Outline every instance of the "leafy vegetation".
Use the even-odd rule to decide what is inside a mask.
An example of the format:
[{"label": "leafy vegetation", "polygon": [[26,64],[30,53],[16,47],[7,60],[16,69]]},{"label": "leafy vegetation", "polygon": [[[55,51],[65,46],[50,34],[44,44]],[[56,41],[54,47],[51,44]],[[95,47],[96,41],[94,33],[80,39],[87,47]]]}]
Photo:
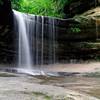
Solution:
[{"label": "leafy vegetation", "polygon": [[72,27],[71,30],[71,32],[77,33],[81,32],[81,29],[77,27]]},{"label": "leafy vegetation", "polygon": [[65,4],[69,2],[70,1],[72,0],[10,0],[12,1],[12,5],[13,9],[17,10],[21,12],[29,13],[37,15],[50,16],[59,17],[63,17],[64,15],[63,9]]},{"label": "leafy vegetation", "polygon": [[11,0],[12,6],[15,10],[20,10],[20,6],[22,5],[20,5],[22,1],[23,0]]}]

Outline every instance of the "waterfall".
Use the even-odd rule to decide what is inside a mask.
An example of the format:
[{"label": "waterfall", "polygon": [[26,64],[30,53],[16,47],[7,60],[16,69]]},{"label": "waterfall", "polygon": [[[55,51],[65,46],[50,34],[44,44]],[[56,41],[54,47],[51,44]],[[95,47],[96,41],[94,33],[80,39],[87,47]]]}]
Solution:
[{"label": "waterfall", "polygon": [[32,63],[31,59],[32,61],[30,51],[29,40],[28,36],[29,24],[28,26],[26,22],[25,24],[25,17],[27,17],[23,14],[19,12],[15,11],[14,10],[14,14],[16,18],[18,26],[18,33],[19,37],[18,40],[19,38],[18,43],[19,41],[18,45],[19,43],[18,52],[18,66],[19,68],[23,68],[32,69]]},{"label": "waterfall", "polygon": [[36,30],[36,34],[37,32],[36,37],[36,65],[40,64],[39,63],[39,45],[38,41],[39,37],[39,26],[38,25],[39,17],[37,15],[37,17]]},{"label": "waterfall", "polygon": [[42,43],[41,50],[41,65],[45,64],[44,63],[44,19],[42,15],[42,30],[41,43]]},{"label": "waterfall", "polygon": [[18,12],[14,10],[13,12],[14,12],[15,29],[16,33],[18,33],[18,68],[22,68],[28,70],[35,70],[36,66],[38,66],[38,70],[40,70],[40,72],[43,72],[42,66],[45,64],[55,64],[55,46],[55,30],[54,19],[50,18],[46,18],[42,16],[38,16],[26,14],[19,12]]},{"label": "waterfall", "polygon": [[49,64],[55,64],[55,58],[56,60],[55,56],[56,58],[55,51],[55,45],[56,47],[55,41],[56,43],[55,36],[55,30],[54,19],[49,19],[49,23],[51,23],[51,25],[49,25],[49,31],[48,29],[49,35],[49,55],[48,53],[49,59]]}]

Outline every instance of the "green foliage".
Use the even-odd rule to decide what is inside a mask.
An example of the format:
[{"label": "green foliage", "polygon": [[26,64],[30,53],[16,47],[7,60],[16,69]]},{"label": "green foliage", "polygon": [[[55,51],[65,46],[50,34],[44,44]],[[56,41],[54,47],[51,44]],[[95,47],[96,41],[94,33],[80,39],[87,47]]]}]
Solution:
[{"label": "green foliage", "polygon": [[63,17],[64,16],[63,9],[64,5],[70,1],[71,0],[11,0],[12,2],[12,7],[16,10],[20,11],[21,12],[29,13],[37,15],[50,16],[59,17]]},{"label": "green foliage", "polygon": [[80,25],[78,24],[72,24],[70,29],[68,30],[73,33],[77,33],[81,32]]},{"label": "green foliage", "polygon": [[17,10],[19,10],[21,5],[20,5],[22,2],[22,0],[11,0],[13,8]]},{"label": "green foliage", "polygon": [[73,27],[72,26],[71,31],[77,33],[81,32],[81,29],[77,27]]}]

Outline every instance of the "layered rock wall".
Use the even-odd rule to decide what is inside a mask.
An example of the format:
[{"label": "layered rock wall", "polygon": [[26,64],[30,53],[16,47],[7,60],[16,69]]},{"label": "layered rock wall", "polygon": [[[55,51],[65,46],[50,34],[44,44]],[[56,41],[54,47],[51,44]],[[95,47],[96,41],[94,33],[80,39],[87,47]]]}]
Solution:
[{"label": "layered rock wall", "polygon": [[12,11],[11,4],[10,0],[1,0],[0,7],[0,63],[4,63],[2,64],[6,63],[10,64],[10,63],[14,62],[15,48],[15,42],[14,44],[15,35],[13,31],[13,15]]}]

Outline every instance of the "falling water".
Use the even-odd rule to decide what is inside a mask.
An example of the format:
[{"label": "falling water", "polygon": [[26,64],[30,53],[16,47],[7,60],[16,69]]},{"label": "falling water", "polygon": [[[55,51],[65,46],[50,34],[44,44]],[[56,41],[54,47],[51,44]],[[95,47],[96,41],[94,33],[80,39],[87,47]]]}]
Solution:
[{"label": "falling water", "polygon": [[39,40],[38,42],[39,38],[39,27],[38,23],[39,21],[39,17],[37,15],[37,17],[36,30],[36,65],[40,64],[39,63]]},{"label": "falling water", "polygon": [[55,49],[56,45],[56,40],[55,36],[56,38],[55,34],[56,36],[55,31],[55,23],[53,18],[52,22],[53,20],[53,62],[55,65],[56,59],[56,47]]},{"label": "falling water", "polygon": [[41,65],[45,64],[44,63],[44,17],[42,15],[42,32],[41,43],[42,43],[41,50]]},{"label": "falling water", "polygon": [[55,52],[55,48],[56,44],[54,43],[56,43],[55,34],[55,30],[54,19],[49,19],[49,23],[51,23],[51,25],[49,25],[49,55],[48,53],[49,59],[49,64],[55,64],[55,58],[56,60],[55,56],[56,58]]},{"label": "falling water", "polygon": [[[54,19],[50,18],[47,19],[47,23],[46,24],[45,17],[41,16],[37,16],[21,13],[16,11],[12,11],[14,12],[15,26],[16,31],[18,34],[18,67],[24,70],[21,71],[24,71],[26,73],[30,73],[30,70],[32,74],[33,70],[37,70],[38,68],[43,75],[43,68],[42,70],[44,64],[55,64],[55,37],[55,30]],[[45,58],[46,56],[47,58],[47,59]],[[38,66],[37,68],[35,67]],[[46,41],[48,42],[45,42]]]},{"label": "falling water", "polygon": [[30,51],[29,40],[27,32],[28,27],[27,27],[25,22],[25,18],[24,14],[20,13],[21,12],[14,11],[14,14],[16,18],[18,26],[19,40],[19,46],[18,50],[19,48],[18,53],[18,64],[19,68],[23,68],[32,69],[32,64]]}]

